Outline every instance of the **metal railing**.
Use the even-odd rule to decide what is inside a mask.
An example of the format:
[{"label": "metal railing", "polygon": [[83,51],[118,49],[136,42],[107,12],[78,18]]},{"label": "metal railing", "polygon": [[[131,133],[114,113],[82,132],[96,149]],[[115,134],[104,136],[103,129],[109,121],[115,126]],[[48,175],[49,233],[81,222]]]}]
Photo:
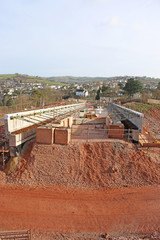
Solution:
[{"label": "metal railing", "polygon": [[71,133],[71,142],[73,142],[77,140],[90,141],[103,141],[107,139],[122,139],[127,141],[131,141],[131,134],[132,130],[130,129],[115,129],[103,128],[102,129],[103,125],[97,126],[99,127],[92,125],[89,126],[85,125],[75,125],[77,126],[72,126]]},{"label": "metal railing", "polygon": [[160,135],[157,134],[153,139],[153,135],[149,133],[147,136],[142,134],[140,130],[128,129],[123,129],[117,128],[119,129],[106,128],[106,125],[101,124],[103,125],[95,126],[97,125],[73,125],[71,129],[71,142],[80,141],[92,142],[93,141],[103,141],[111,139],[120,139],[128,142],[132,142],[139,143],[143,146],[155,146],[160,147]]}]

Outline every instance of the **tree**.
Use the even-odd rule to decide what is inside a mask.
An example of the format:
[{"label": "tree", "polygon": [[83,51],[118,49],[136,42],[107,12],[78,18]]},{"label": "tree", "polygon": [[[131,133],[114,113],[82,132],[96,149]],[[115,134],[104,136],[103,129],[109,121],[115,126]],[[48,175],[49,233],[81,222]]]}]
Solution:
[{"label": "tree", "polygon": [[103,96],[108,97],[116,97],[117,95],[117,93],[115,92],[119,91],[115,88],[112,88],[108,86],[107,88],[106,86],[106,90],[103,92]]},{"label": "tree", "polygon": [[160,89],[156,88],[158,89],[155,89],[152,95],[155,99],[159,100],[160,98]]},{"label": "tree", "polygon": [[103,83],[102,90],[102,92],[105,92],[107,88]]},{"label": "tree", "polygon": [[120,89],[123,89],[123,85],[120,81],[118,84],[118,85]]},{"label": "tree", "polygon": [[95,100],[99,100],[100,98],[100,89],[97,90],[97,96],[96,94]]},{"label": "tree", "polygon": [[9,98],[6,103],[6,106],[12,106],[14,103],[13,99],[11,98]]},{"label": "tree", "polygon": [[32,94],[32,98],[35,104],[35,107],[39,107],[41,105],[42,101],[42,96],[43,98],[42,92],[38,89],[33,89]]},{"label": "tree", "polygon": [[8,100],[9,100],[10,96],[6,94],[7,95],[4,95],[3,100],[3,104],[5,107]]},{"label": "tree", "polygon": [[160,90],[160,83],[159,81],[157,89]]},{"label": "tree", "polygon": [[4,94],[8,94],[8,89],[4,89],[3,92]]},{"label": "tree", "polygon": [[152,94],[151,90],[149,89],[143,89],[141,99],[142,97],[142,101],[147,101],[147,99],[151,98]]},{"label": "tree", "polygon": [[135,79],[132,78],[128,79],[127,83],[125,85],[124,90],[127,94],[128,95],[131,97],[132,96],[136,93],[141,91],[142,89],[142,84],[137,80],[133,80]]}]

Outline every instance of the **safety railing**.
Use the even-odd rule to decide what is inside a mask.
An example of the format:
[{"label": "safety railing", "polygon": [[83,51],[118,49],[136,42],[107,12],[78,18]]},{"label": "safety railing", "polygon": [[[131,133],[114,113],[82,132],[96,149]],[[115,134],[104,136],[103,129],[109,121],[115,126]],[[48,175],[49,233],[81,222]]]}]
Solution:
[{"label": "safety railing", "polygon": [[103,141],[111,139],[120,139],[129,142],[139,143],[141,146],[146,147],[160,147],[160,135],[153,136],[151,133],[146,134],[148,135],[142,134],[139,130],[129,129],[119,129],[121,128],[114,129],[103,127],[104,125],[95,126],[93,125],[73,125],[71,131],[71,142],[84,141],[88,142],[97,141]]},{"label": "safety railing", "polygon": [[73,125],[71,131],[71,142],[73,142],[81,140],[86,141],[103,141],[107,139],[119,139],[127,141],[131,141],[132,140],[138,141],[138,139],[139,131],[137,134],[135,139],[135,135],[133,140],[133,135],[133,134],[131,129],[116,129],[102,128],[103,125],[98,126],[94,126],[90,125],[91,126],[83,125]]}]

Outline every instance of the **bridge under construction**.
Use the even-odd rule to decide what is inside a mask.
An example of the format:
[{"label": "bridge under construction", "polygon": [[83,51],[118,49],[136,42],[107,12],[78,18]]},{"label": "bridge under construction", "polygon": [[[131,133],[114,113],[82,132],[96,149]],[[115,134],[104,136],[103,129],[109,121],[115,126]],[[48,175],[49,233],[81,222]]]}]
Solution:
[{"label": "bridge under construction", "polygon": [[[10,114],[6,114],[4,118],[5,127],[5,131],[4,144],[2,142],[2,146],[1,152],[9,152],[11,156],[15,156],[17,151],[21,148],[22,144],[30,140],[35,138],[38,143],[50,144],[54,143],[61,144],[68,144],[73,133],[73,139],[76,134],[74,133],[83,132],[82,137],[86,134],[85,139],[87,139],[86,136],[89,136],[89,131],[83,130],[82,127],[77,127],[84,124],[85,119],[90,118],[93,114],[97,120],[102,119],[97,122],[103,122],[103,129],[100,129],[95,122],[91,118],[90,123],[88,120],[85,124],[89,126],[91,123],[96,126],[94,127],[99,129],[99,133],[97,130],[94,134],[100,134],[100,139],[103,132],[103,139],[110,138],[122,138],[127,135],[127,138],[137,142],[142,141],[143,131],[143,119],[144,115],[141,113],[116,104],[111,104],[105,105],[103,109],[100,107],[96,107],[96,108],[85,103],[80,103],[78,104],[74,104],[55,107],[36,110],[21,112]],[[74,126],[75,122],[79,122],[78,126]],[[155,139],[151,139],[151,143],[155,143]],[[92,132],[95,131],[92,126]],[[93,138],[92,136],[89,138]]]}]

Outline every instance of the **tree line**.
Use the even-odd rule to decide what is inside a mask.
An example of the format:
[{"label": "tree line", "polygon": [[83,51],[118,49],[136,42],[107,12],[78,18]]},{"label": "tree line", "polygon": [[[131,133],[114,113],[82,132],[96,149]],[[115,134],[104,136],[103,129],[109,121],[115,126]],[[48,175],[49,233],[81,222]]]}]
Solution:
[{"label": "tree line", "polygon": [[[123,94],[129,96],[127,97],[132,98],[134,94],[138,93],[142,93],[143,96],[149,98],[152,93],[152,97],[156,99],[160,99],[160,81],[158,84],[157,89],[152,90],[148,89],[143,89],[143,84],[138,80],[133,79],[135,78],[131,78],[129,79],[128,79],[124,87],[123,88],[123,84],[121,83],[118,84],[119,89],[123,90]],[[105,94],[105,96],[110,97],[116,97],[117,95],[118,89],[114,88],[110,88],[108,85],[107,87],[103,85],[101,89],[100,87],[97,91],[97,93],[95,99],[97,100],[101,99],[100,98],[101,93]]]}]

